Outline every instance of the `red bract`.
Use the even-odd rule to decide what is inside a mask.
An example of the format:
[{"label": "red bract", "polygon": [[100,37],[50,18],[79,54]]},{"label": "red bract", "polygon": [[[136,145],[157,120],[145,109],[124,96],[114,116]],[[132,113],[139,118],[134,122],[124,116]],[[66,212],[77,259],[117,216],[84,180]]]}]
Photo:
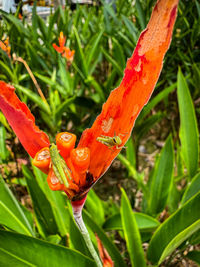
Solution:
[{"label": "red bract", "polygon": [[78,147],[90,147],[91,159],[96,159],[91,161],[89,171],[93,176],[94,180],[98,179],[103,174],[120,151],[116,146],[111,148],[97,141],[97,138],[101,136],[119,136],[122,141],[121,148],[126,142],[130,135],[136,119],[144,105],[147,103],[152,93],[162,68],[164,56],[170,44],[174,22],[175,22],[178,0],[162,0],[157,2],[147,27],[141,34],[134,52],[131,58],[128,60],[123,79],[119,87],[112,91],[107,101],[103,106],[101,114],[97,118],[91,128],[84,131],[80,141]]},{"label": "red bract", "polygon": [[72,51],[67,47],[65,46],[66,38],[63,34],[63,32],[60,32],[59,42],[59,46],[58,46],[54,43],[53,42],[53,47],[57,52],[62,54],[63,58],[64,57],[71,62],[72,62],[74,57],[75,52],[73,49]]},{"label": "red bract", "polygon": [[[31,156],[34,157],[34,164],[46,173],[48,173],[48,182],[52,190],[64,190],[70,199],[75,200],[84,198],[87,192],[91,187],[103,174],[129,138],[136,119],[144,105],[148,102],[159,76],[162,66],[164,56],[168,48],[170,43],[177,10],[178,0],[160,0],[156,4],[147,28],[142,32],[132,57],[128,60],[123,80],[118,88],[112,91],[107,101],[103,106],[101,114],[97,118],[91,128],[84,131],[78,146],[75,150],[74,148],[76,137],[69,133],[62,133],[57,135],[56,140],[57,146],[66,163],[67,167],[64,171],[66,175],[65,184],[60,181],[51,167],[48,151],[49,144],[49,140],[47,136],[35,126],[34,118],[25,104],[18,99],[14,92],[14,88],[2,82],[0,84],[0,107],[24,147]],[[65,40],[60,40],[60,47],[64,46]],[[40,160],[44,160],[44,164],[41,164]]]},{"label": "red bract", "polygon": [[4,114],[13,130],[18,137],[21,143],[24,147],[31,157],[34,157],[36,153],[44,147],[48,147],[50,143],[48,137],[44,132],[40,131],[38,127],[35,124],[35,119],[26,105],[19,100],[14,91],[15,91],[14,87],[9,85],[4,82],[0,81],[0,108]]}]

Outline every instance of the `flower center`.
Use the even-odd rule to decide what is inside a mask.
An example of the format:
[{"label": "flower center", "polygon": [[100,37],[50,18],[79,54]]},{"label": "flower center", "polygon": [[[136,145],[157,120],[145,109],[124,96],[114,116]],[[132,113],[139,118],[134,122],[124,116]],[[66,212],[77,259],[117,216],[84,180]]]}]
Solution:
[{"label": "flower center", "polygon": [[37,157],[37,160],[42,161],[42,160],[50,158],[49,150],[44,150],[40,152]]},{"label": "flower center", "polygon": [[60,138],[64,141],[69,142],[67,141],[71,140],[72,137],[73,136],[66,133],[65,133],[63,134],[62,134]]}]

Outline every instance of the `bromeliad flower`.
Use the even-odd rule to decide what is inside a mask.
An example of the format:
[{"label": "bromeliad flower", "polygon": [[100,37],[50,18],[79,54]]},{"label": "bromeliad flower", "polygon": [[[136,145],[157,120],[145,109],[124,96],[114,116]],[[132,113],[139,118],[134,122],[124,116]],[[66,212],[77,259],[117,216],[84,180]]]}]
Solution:
[{"label": "bromeliad flower", "polygon": [[66,58],[68,61],[72,62],[73,60],[75,51],[74,50],[70,50],[69,48],[65,46],[66,38],[63,34],[63,32],[60,32],[59,42],[59,46],[58,46],[54,43],[53,42],[53,47],[57,52],[62,54],[62,56]]},{"label": "bromeliad flower", "polygon": [[[119,87],[112,91],[106,103],[103,105],[101,114],[97,117],[92,127],[84,131],[76,149],[75,149],[76,135],[67,132],[59,133],[56,137],[56,144],[50,144],[49,137],[35,125],[35,119],[26,105],[19,100],[14,91],[13,87],[3,82],[0,82],[0,108],[4,114],[25,149],[33,159],[33,164],[39,168],[48,175],[47,180],[49,185],[52,190],[60,190],[65,191],[72,203],[74,217],[91,253],[96,261],[98,266],[102,266],[90,240],[89,235],[82,220],[81,214],[87,193],[90,189],[105,172],[128,140],[137,117],[144,105],[148,102],[159,76],[162,66],[164,56],[168,48],[170,43],[177,10],[178,0],[159,0],[156,5],[146,29],[142,32],[132,57],[128,60],[123,79]],[[60,53],[64,53],[65,38],[61,32],[59,41],[60,47],[53,46]]]}]

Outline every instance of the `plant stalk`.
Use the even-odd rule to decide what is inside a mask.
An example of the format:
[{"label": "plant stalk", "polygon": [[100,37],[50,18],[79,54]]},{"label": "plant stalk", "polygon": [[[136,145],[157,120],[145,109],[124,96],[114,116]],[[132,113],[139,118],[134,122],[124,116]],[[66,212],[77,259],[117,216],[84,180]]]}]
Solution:
[{"label": "plant stalk", "polygon": [[88,248],[92,256],[95,261],[97,266],[99,267],[103,267],[102,263],[94,247],[90,238],[89,233],[84,223],[82,216],[82,209],[84,205],[85,199],[84,202],[79,205],[75,205],[77,204],[72,202],[73,214],[75,221],[81,233]]}]

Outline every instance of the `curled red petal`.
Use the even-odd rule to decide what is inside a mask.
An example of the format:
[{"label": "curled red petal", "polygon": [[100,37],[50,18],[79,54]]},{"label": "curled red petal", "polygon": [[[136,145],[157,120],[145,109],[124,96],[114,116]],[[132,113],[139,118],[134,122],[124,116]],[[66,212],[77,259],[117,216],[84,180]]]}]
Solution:
[{"label": "curled red petal", "polygon": [[[130,135],[136,119],[144,105],[147,103],[152,93],[162,68],[164,56],[171,42],[172,33],[177,11],[178,0],[159,0],[153,10],[151,18],[146,28],[141,34],[134,52],[131,58],[128,60],[123,79],[119,87],[112,91],[107,101],[103,106],[101,114],[96,119],[93,125],[90,129],[86,129],[83,133],[80,141],[78,147],[87,147],[90,149],[91,157],[91,161],[89,169],[90,174],[92,174],[94,180],[98,179],[106,170],[110,165],[128,139]],[[97,141],[97,139],[100,135],[113,137],[115,135],[120,137],[122,142],[118,148],[116,146],[110,147]]]},{"label": "curled red petal", "polygon": [[50,143],[47,135],[38,128],[35,124],[35,119],[26,105],[20,101],[18,97],[16,96],[14,87],[11,86],[0,80],[0,108],[4,114],[10,125],[22,144],[25,149],[31,157],[34,157],[37,152],[43,148],[48,147]]}]

